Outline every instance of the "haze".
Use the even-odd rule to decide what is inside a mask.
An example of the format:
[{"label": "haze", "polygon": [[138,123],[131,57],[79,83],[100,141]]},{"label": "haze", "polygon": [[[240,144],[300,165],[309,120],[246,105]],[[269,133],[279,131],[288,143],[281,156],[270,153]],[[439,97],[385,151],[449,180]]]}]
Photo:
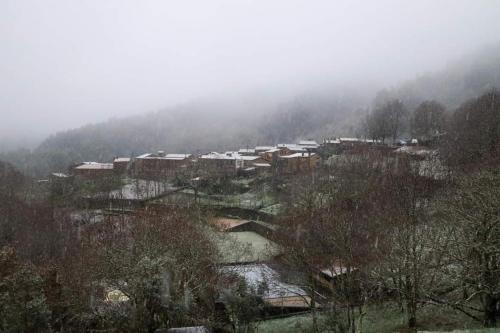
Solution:
[{"label": "haze", "polygon": [[500,2],[496,1],[298,1],[294,0],[254,1],[217,0],[207,1],[136,1],[114,0],[74,1],[52,0],[36,1],[2,0],[0,4],[0,139],[42,136],[56,131],[106,119],[159,109],[201,97],[214,96],[231,96],[253,92],[271,92],[292,94],[314,86],[371,82],[381,87],[441,68],[451,59],[455,59],[484,45],[498,41]]}]

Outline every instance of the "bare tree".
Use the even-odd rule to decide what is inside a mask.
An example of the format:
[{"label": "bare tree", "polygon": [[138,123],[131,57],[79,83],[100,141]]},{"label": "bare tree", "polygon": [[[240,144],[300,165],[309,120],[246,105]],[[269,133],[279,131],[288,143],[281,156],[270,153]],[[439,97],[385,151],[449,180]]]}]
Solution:
[{"label": "bare tree", "polygon": [[436,101],[424,101],[414,110],[411,121],[411,131],[412,135],[422,141],[430,140],[432,137],[442,133],[445,127],[445,107]]},{"label": "bare tree", "polygon": [[442,155],[449,165],[463,169],[478,168],[490,165],[497,165],[499,161],[500,151],[500,93],[495,90],[489,92],[475,99],[471,99],[460,106],[455,112],[451,118],[447,130],[447,134],[445,139],[440,148]]},{"label": "bare tree", "polygon": [[111,218],[89,230],[84,242],[87,265],[92,274],[92,280],[96,290],[107,288],[118,290],[128,298],[131,308],[129,330],[153,332],[157,327],[170,327],[174,325],[187,325],[211,316],[217,274],[215,265],[213,244],[203,235],[201,230],[184,214],[174,207],[161,210],[149,209],[130,216],[119,216]]},{"label": "bare tree", "polygon": [[368,117],[367,124],[368,134],[371,138],[382,140],[384,143],[386,139],[391,138],[393,143],[394,143],[398,137],[404,130],[407,122],[408,112],[404,105],[400,100],[395,99],[385,102],[383,105],[376,107]]},{"label": "bare tree", "polygon": [[477,175],[463,179],[455,191],[447,194],[440,207],[442,225],[445,236],[441,250],[445,254],[448,261],[443,272],[450,284],[450,291],[447,298],[437,294],[433,298],[462,312],[477,320],[481,320],[485,327],[496,327],[500,304],[500,219],[499,215],[500,199],[500,177],[498,173],[484,172]]}]

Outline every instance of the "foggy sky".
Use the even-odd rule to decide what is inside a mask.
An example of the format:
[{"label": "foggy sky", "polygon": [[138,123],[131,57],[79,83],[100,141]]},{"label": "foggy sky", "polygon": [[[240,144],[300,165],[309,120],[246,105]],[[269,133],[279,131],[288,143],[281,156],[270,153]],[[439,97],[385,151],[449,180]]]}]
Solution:
[{"label": "foggy sky", "polygon": [[155,110],[196,98],[214,95],[237,94],[253,91],[298,91],[319,82],[344,82],[369,81],[384,85],[394,85],[398,81],[441,68],[449,61],[490,43],[498,42],[500,27],[500,1],[456,0],[403,1],[265,0],[180,0],[136,1],[128,0],[0,0],[0,136],[46,134],[54,131],[114,117]]}]

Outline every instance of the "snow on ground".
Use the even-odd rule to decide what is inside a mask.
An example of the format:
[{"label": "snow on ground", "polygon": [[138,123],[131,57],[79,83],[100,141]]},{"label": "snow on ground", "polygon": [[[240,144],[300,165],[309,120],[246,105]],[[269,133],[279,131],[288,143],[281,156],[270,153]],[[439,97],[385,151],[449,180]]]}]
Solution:
[{"label": "snow on ground", "polygon": [[119,189],[108,192],[108,198],[113,199],[140,200],[147,199],[151,199],[160,196],[164,193],[177,189],[170,184],[164,182],[152,181],[143,180],[135,179],[124,185]]}]

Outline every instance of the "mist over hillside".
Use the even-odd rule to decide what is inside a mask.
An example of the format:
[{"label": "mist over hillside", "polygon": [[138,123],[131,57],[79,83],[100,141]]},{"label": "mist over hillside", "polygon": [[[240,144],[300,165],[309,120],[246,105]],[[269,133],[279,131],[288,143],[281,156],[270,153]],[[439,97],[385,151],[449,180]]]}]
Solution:
[{"label": "mist over hillside", "polygon": [[221,151],[262,144],[272,144],[295,141],[301,138],[312,138],[318,140],[331,136],[358,136],[358,123],[370,107],[389,98],[400,98],[409,109],[414,109],[421,101],[432,99],[440,102],[452,110],[469,98],[476,96],[493,87],[500,87],[500,45],[487,48],[453,63],[439,72],[431,73],[378,92],[371,86],[362,83],[356,87],[335,87],[312,90],[293,96],[284,96],[280,99],[269,95],[261,94],[233,97],[205,98],[155,112],[123,118],[118,118],[54,134],[45,140],[31,152],[24,150],[4,154],[0,157],[14,164],[27,174],[42,176],[50,171],[65,171],[72,163],[89,160],[108,161],[117,156],[132,156],[150,151],[162,150],[181,153],[198,153],[212,151]]},{"label": "mist over hillside", "polygon": [[391,88],[385,89],[379,92],[374,102],[376,104],[390,98],[396,98],[402,100],[407,107],[411,109],[416,107],[420,103],[425,100],[435,100],[443,104],[450,109],[454,109],[468,99],[475,97],[488,90],[500,87],[500,44],[487,46],[473,53],[463,57],[450,63],[443,69],[437,72],[422,75],[415,79],[404,82]]},{"label": "mist over hillside", "polygon": [[347,135],[353,132],[358,119],[357,112],[368,103],[373,94],[373,90],[367,89],[359,93],[353,90],[343,90],[339,92],[313,92],[278,101],[252,96],[239,99],[208,99],[200,100],[159,111],[125,118],[112,119],[107,122],[89,125],[55,134],[43,141],[27,158],[26,151],[4,154],[4,158],[12,161],[27,174],[42,175],[54,170],[64,171],[71,163],[91,160],[108,161],[117,156],[134,156],[145,152],[161,150],[182,153],[197,153],[213,151],[221,151],[262,144],[270,144],[282,142],[292,142],[301,138],[318,138],[329,133],[340,133]]}]

